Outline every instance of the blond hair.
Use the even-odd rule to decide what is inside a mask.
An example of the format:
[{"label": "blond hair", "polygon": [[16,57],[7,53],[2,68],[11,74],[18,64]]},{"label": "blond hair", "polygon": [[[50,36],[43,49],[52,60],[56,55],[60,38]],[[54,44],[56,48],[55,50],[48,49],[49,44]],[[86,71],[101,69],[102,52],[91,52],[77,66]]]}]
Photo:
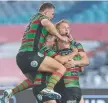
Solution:
[{"label": "blond hair", "polygon": [[56,29],[59,29],[59,27],[62,23],[66,23],[69,24],[68,21],[67,21],[63,19],[61,20],[55,24]]}]

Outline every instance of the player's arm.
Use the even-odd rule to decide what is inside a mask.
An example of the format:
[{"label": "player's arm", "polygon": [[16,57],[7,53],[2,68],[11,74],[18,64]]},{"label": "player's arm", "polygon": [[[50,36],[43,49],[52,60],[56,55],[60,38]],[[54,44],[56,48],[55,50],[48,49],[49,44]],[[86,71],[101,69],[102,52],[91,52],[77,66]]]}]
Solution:
[{"label": "player's arm", "polygon": [[68,41],[68,39],[61,36],[56,29],[53,23],[52,23],[47,19],[43,19],[42,18],[41,23],[47,30],[50,34],[54,35],[60,39],[60,40],[64,41]]},{"label": "player's arm", "polygon": [[[75,57],[74,56],[78,55],[78,49],[77,48],[73,48],[72,50],[71,57],[70,56],[69,60],[73,60],[71,59]],[[69,54],[68,53],[68,55],[69,55]]]},{"label": "player's arm", "polygon": [[76,43],[76,46],[78,50],[78,54],[81,58],[81,60],[75,60],[74,63],[75,66],[80,66],[81,67],[85,66],[89,64],[89,60],[87,55],[83,48],[83,47],[80,43]]},{"label": "player's arm", "polygon": [[76,53],[72,53],[70,54],[62,56],[60,55],[55,56],[55,58],[56,60],[64,65],[70,61],[71,59],[72,61],[72,58],[76,55],[78,54]]},{"label": "player's arm", "polygon": [[[61,55],[50,48],[48,46],[44,45],[45,46],[42,46],[41,50],[40,48],[40,53],[45,54],[43,55],[49,56],[53,58],[62,64],[64,64],[68,62],[70,58],[72,58],[74,56],[73,53],[63,56],[61,56]],[[76,52],[76,54],[77,54],[77,53]]]},{"label": "player's arm", "polygon": [[87,56],[85,52],[79,52],[80,57],[81,55],[81,60],[75,60],[74,63],[75,66],[80,66],[81,67],[85,66],[89,64],[89,61]]}]

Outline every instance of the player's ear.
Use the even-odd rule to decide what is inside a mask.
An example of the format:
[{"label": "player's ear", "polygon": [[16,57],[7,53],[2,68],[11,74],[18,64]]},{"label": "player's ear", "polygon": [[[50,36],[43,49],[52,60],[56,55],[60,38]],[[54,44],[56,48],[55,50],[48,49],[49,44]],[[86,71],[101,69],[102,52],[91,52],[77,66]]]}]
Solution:
[{"label": "player's ear", "polygon": [[45,16],[46,14],[47,16],[48,10],[47,8],[44,12]]}]

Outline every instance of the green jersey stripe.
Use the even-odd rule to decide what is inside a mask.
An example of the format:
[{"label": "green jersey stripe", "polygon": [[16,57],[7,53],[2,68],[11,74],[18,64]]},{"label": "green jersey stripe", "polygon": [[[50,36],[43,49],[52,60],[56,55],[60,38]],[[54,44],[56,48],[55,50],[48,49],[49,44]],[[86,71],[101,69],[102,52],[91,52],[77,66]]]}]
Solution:
[{"label": "green jersey stripe", "polygon": [[36,34],[34,33],[29,33],[25,35],[23,39],[30,38],[28,39],[32,38],[35,38]]},{"label": "green jersey stripe", "polygon": [[22,43],[34,41],[34,38],[30,39],[26,39],[22,40]]}]

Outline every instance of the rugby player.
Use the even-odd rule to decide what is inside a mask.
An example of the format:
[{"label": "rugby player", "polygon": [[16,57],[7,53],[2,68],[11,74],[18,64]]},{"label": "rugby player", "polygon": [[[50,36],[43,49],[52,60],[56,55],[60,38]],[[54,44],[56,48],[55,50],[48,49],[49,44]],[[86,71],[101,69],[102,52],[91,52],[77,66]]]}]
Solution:
[{"label": "rugby player", "polygon": [[37,14],[33,16],[28,25],[24,33],[24,35],[22,39],[22,43],[20,48],[16,57],[16,61],[18,66],[25,76],[34,83],[34,79],[37,74],[37,71],[42,72],[49,72],[53,74],[51,76],[46,87],[41,92],[40,91],[41,95],[46,95],[50,97],[50,98],[59,99],[61,98],[61,95],[58,93],[54,92],[54,90],[53,90],[58,81],[61,79],[66,70],[66,68],[64,65],[65,63],[69,63],[67,62],[72,59],[73,56],[71,52],[71,54],[66,56],[62,56],[58,54],[53,50],[48,47],[49,46],[44,45],[46,39],[49,34],[51,34],[55,36],[59,39],[66,42],[69,42],[69,38],[65,37],[62,37],[58,32],[53,24],[50,20],[53,18],[54,14],[54,10],[55,8],[53,4],[49,3],[44,3],[40,8],[38,13]]},{"label": "rugby player", "polygon": [[[55,91],[56,91],[62,95],[61,101],[58,101],[57,103],[61,102],[62,103],[79,103],[80,101],[80,99],[82,103],[83,102],[83,98],[81,99],[81,97],[82,95],[79,83],[79,77],[81,69],[81,67],[82,67],[89,64],[88,58],[81,44],[77,42],[74,40],[72,40],[71,44],[64,42],[64,43],[60,41],[58,43],[58,49],[62,51],[60,51],[58,52],[62,55],[66,55],[72,52],[72,51],[77,52],[76,50],[78,50],[78,55],[72,59],[76,61],[74,62],[71,63],[73,67],[73,64],[73,63],[77,63],[75,64],[74,65],[77,65],[73,68],[67,68],[67,70],[64,75],[63,78],[64,82],[64,86],[63,87],[63,83],[58,85],[55,87]],[[59,32],[62,35],[66,35],[66,33],[69,37],[69,25],[67,21],[63,20],[58,23],[57,23],[56,27],[58,28]],[[40,95],[37,96],[37,94],[35,95],[37,99],[39,103],[43,103],[43,102],[47,101],[47,103],[55,103],[57,102],[53,100],[54,101],[49,101],[48,98],[43,98],[43,101],[39,101],[39,99],[42,99]],[[38,89],[39,91],[38,87],[35,87],[34,91]],[[35,94],[35,92],[33,93]]]},{"label": "rugby player", "polygon": [[[35,85],[33,84],[28,80],[26,80],[22,83],[20,83],[22,84],[18,86],[15,88],[11,90],[13,91],[10,91],[10,93],[9,97],[17,93],[18,92],[19,92],[33,86],[38,86],[38,84],[40,89],[38,89],[36,92],[36,93],[40,93],[38,92],[37,91],[39,91],[44,87],[46,86],[45,83],[46,82],[45,79],[47,77],[41,75],[43,74],[42,73],[38,73],[38,74],[35,80],[36,80],[35,83],[36,83]],[[62,35],[66,34],[65,35],[69,34],[69,31],[67,31],[69,28],[69,26],[67,22],[63,20],[58,23],[56,24],[58,24],[57,27],[58,29],[61,35]],[[71,46],[75,51],[74,47],[75,49],[77,46],[78,51],[81,51],[79,52],[84,51],[80,49],[83,49],[81,45],[81,44],[76,43],[74,40],[71,42],[72,44]],[[46,42],[46,46],[47,45],[51,48],[54,43],[55,42],[51,42],[54,41],[55,37],[53,37],[49,36]],[[59,46],[59,49],[70,48],[70,45],[65,43],[59,42],[59,45],[62,44],[64,45]],[[73,52],[69,49],[62,51],[64,54],[65,56],[65,53],[68,54],[68,52]],[[75,68],[74,71],[67,71],[67,73],[72,72],[75,74],[76,73],[77,75],[77,72],[81,69],[76,69],[76,70],[75,72]],[[66,91],[68,91],[69,92],[68,95],[71,95],[71,98],[71,99],[69,99],[70,101],[72,98],[73,94],[72,96],[70,93],[69,91],[71,90],[69,90],[65,87],[67,89],[65,89],[66,94],[67,93]],[[75,86],[76,87],[76,86],[75,82],[73,85],[71,82],[71,80],[70,81],[70,83],[67,84],[69,85],[73,87]],[[76,82],[77,81],[78,84],[77,85],[79,85],[79,81],[75,80],[73,79],[76,79],[74,75],[73,77],[74,78],[71,78],[69,79],[71,79]],[[77,91],[79,90],[79,94],[78,91],[77,94],[77,95],[81,95],[81,91],[78,87],[78,89]],[[48,101],[48,103],[55,103],[55,101]],[[43,81],[43,86],[42,84],[41,89],[40,87],[40,85]],[[77,89],[77,88],[73,88],[71,89],[74,91],[76,91],[73,89]],[[68,81],[69,81],[68,79],[67,81],[65,77],[64,80],[65,78],[65,82]],[[58,87],[57,85],[57,88],[60,89],[61,87],[59,85],[59,88]],[[72,93],[72,94],[77,93],[75,92]],[[60,91],[63,91],[64,90],[62,87],[63,90]],[[58,27],[62,27],[60,28],[58,28]],[[69,77],[72,77],[73,76],[71,76]],[[42,77],[46,77],[45,78],[44,78]],[[8,93],[9,95],[9,90]],[[67,83],[66,85],[65,85],[66,87]],[[65,98],[66,100],[66,97]],[[80,101],[80,98],[79,99]]]}]

